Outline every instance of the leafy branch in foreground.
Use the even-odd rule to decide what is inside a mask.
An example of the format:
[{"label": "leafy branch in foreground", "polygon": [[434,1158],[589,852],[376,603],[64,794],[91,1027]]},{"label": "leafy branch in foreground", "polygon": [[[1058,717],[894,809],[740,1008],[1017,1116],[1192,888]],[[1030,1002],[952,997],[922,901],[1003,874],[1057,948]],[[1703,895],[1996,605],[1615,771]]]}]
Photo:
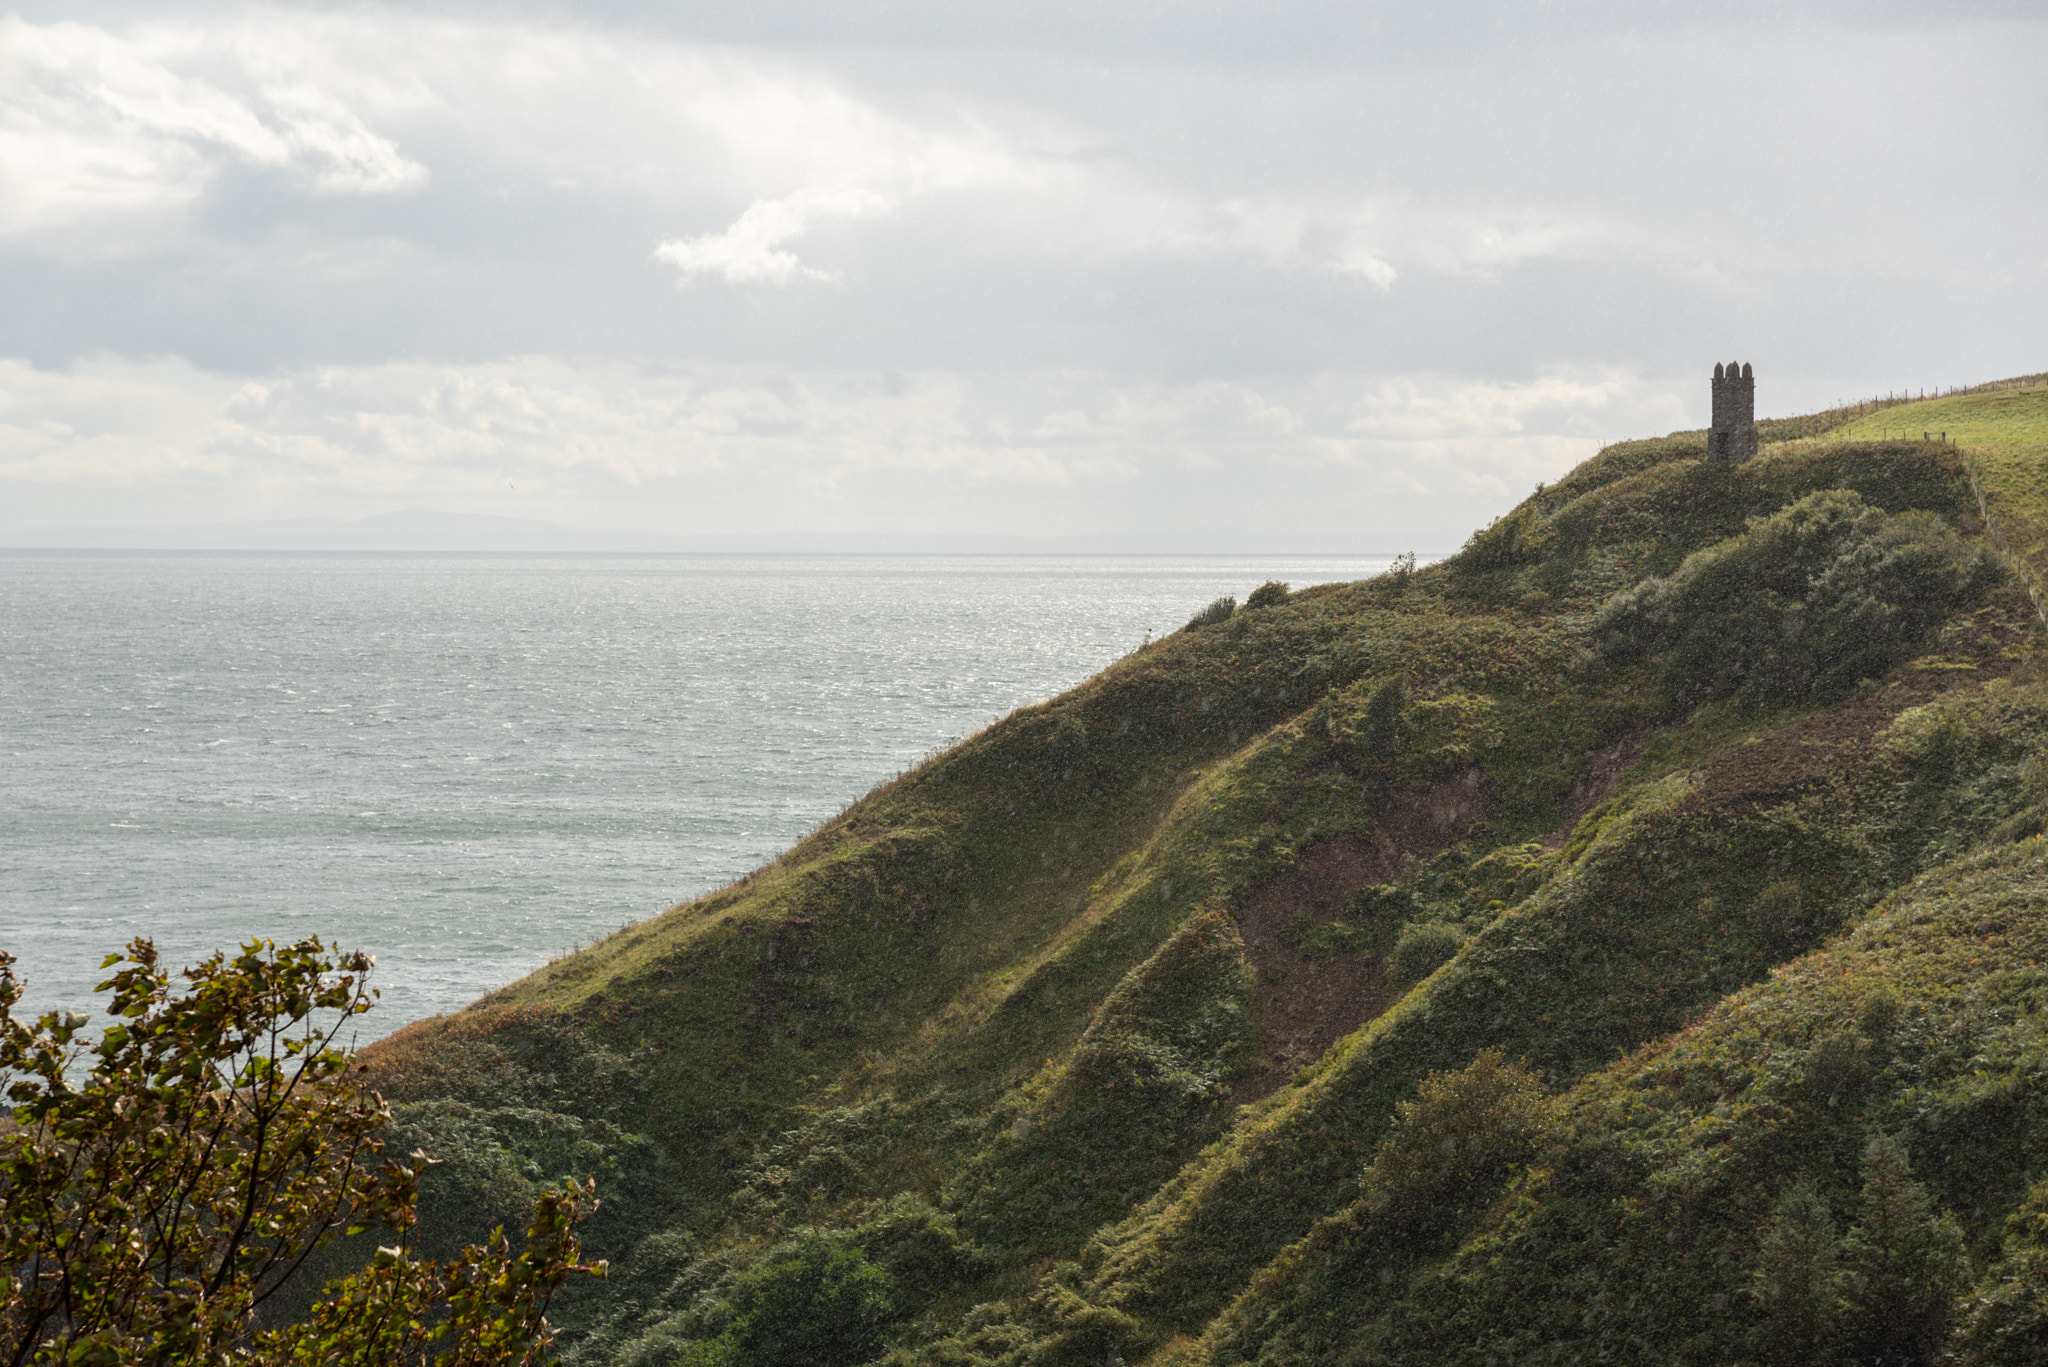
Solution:
[{"label": "leafy branch in foreground", "polygon": [[[604,1271],[581,1263],[573,1224],[596,1206],[591,1182],[543,1194],[523,1251],[514,1255],[502,1231],[444,1264],[410,1257],[404,1245],[416,1223],[417,1177],[431,1162],[417,1151],[406,1163],[382,1158],[386,1103],[352,1077],[350,1052],[331,1043],[343,1025],[372,1006],[371,958],[309,940],[281,948],[260,939],[183,971],[188,990],[176,992],[152,942],[141,938],[108,959],[109,1023],[96,1039],[81,1038],[88,1018],[68,1010],[43,1014],[32,1026],[14,1015],[22,993],[11,956],[0,952],[0,1067],[13,1120],[0,1135],[0,1353],[5,1363],[521,1364],[537,1360],[552,1336],[544,1314],[553,1291],[572,1273]],[[394,1230],[399,1238],[362,1271],[328,1287],[303,1321],[263,1330],[261,1307],[335,1236]]]}]

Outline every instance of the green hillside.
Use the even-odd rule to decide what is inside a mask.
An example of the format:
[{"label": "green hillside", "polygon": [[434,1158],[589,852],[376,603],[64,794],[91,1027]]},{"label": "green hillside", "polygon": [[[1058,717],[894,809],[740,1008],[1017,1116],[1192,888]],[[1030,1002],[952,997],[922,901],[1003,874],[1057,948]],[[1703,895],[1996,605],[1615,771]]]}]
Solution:
[{"label": "green hillside", "polygon": [[373,1047],[369,1059],[402,1134],[439,1158],[422,1207],[430,1240],[454,1244],[505,1221],[556,1174],[595,1172],[605,1199],[588,1239],[614,1270],[561,1308],[572,1363],[1407,1363],[2040,1361],[2048,1347],[2048,680],[2036,594],[2048,564],[2048,388],[2017,386],[1763,424],[1763,454],[1744,465],[1706,464],[1703,432],[1612,445],[1430,567],[1290,593],[1273,585],[1125,658],[1057,700],[1021,710],[862,800],[768,867]]}]

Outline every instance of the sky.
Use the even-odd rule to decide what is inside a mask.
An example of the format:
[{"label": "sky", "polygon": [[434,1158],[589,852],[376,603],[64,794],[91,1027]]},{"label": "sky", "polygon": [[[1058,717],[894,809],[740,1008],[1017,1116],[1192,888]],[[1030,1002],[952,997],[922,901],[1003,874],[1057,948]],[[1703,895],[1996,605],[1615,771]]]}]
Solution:
[{"label": "sky", "polygon": [[2048,369],[2048,4],[2018,3],[1327,2],[755,0],[223,5],[66,1],[0,11],[0,542],[89,545],[107,529],[243,544],[376,518],[430,540],[572,528],[598,546],[975,544],[1180,553],[1440,553],[1610,440],[1704,425],[1714,362],[1753,363],[1760,415]]}]

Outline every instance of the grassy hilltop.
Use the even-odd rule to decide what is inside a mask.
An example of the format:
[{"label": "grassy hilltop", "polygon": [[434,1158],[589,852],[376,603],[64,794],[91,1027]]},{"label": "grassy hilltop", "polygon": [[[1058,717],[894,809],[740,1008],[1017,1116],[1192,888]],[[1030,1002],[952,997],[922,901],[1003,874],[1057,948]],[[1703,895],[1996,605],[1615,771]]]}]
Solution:
[{"label": "grassy hilltop", "polygon": [[865,798],[772,864],[369,1051],[403,1134],[439,1157],[423,1207],[430,1239],[457,1243],[516,1214],[557,1173],[597,1173],[606,1204],[587,1232],[614,1272],[563,1307],[574,1363],[1422,1363],[2036,1361],[2048,1354],[2048,675],[2039,592],[2048,578],[2048,387],[2036,382],[1762,424],[1763,453],[1744,465],[1706,464],[1704,432],[1612,445],[1430,567],[1287,594],[1276,587],[1132,654],[1058,699],[1016,713]]}]

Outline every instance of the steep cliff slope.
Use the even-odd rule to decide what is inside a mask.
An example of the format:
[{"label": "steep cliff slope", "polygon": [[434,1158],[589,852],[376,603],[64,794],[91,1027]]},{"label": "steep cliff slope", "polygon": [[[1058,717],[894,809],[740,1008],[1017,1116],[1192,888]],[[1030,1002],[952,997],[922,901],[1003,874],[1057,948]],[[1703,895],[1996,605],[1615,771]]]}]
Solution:
[{"label": "steep cliff slope", "polygon": [[[471,1238],[560,1171],[595,1172],[610,1198],[589,1232],[616,1271],[566,1305],[571,1359],[594,1362],[1615,1361],[1868,1360],[1872,1342],[1952,1343],[1988,1362],[2042,1350],[2048,1199],[2042,1162],[2048,707],[2037,604],[2048,498],[2048,389],[2011,388],[1763,424],[1764,452],[1744,465],[1706,464],[1702,433],[1612,446],[1430,568],[1279,594],[1149,645],[1058,700],[1021,711],[873,794],[744,882],[641,924],[372,1051],[407,1139],[434,1151],[429,1237]],[[1906,1267],[1927,1304],[1886,1290]]]}]

